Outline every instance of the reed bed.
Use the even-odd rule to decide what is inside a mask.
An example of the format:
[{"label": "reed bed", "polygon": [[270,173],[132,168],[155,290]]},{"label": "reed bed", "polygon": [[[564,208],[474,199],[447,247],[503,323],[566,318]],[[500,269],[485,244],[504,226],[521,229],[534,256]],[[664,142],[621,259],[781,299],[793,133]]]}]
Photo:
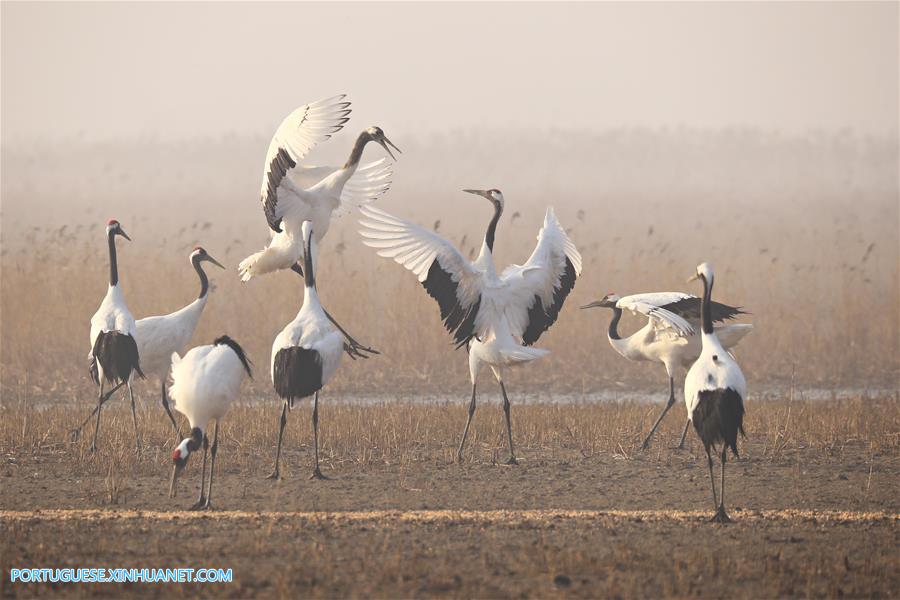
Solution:
[{"label": "reed bed", "polygon": [[[624,389],[666,390],[662,366],[628,363],[609,348],[605,334],[610,314],[602,309],[581,312],[577,307],[612,291],[622,294],[658,290],[698,291],[684,282],[700,260],[711,260],[717,268],[716,299],[746,308],[755,329],[735,350],[753,391],[813,388],[895,389],[900,370],[900,266],[898,262],[897,143],[845,134],[788,137],[751,131],[636,131],[603,134],[553,133],[541,139],[492,133],[410,140],[395,167],[394,187],[378,205],[444,234],[471,257],[477,253],[491,207],[454,190],[479,184],[503,188],[508,204],[497,237],[497,263],[525,262],[547,205],[552,205],[584,256],[584,271],[554,327],[537,344],[553,354],[507,377],[511,390],[588,395],[599,390]],[[105,292],[108,266],[102,226],[110,215],[119,218],[135,242],[120,242],[121,282],[135,317],[174,311],[194,299],[198,284],[186,256],[199,243],[230,269],[208,268],[215,289],[193,341],[199,345],[224,332],[241,341],[257,368],[251,394],[270,394],[267,373],[273,336],[292,318],[302,301],[301,279],[286,271],[243,284],[236,277],[237,262],[266,243],[266,229],[256,197],[260,138],[225,138],[175,143],[158,142],[4,147],[2,250],[0,260],[0,379],[4,400],[59,392],[54,398],[88,402],[93,392],[86,373],[89,319]],[[334,394],[466,394],[467,364],[464,349],[454,353],[434,303],[409,273],[360,244],[355,215],[344,216],[333,225],[321,249],[319,287],[325,305],[357,339],[383,352],[368,361],[346,362],[328,389]],[[311,156],[312,161],[341,160],[340,143],[323,146],[330,154]],[[628,333],[643,323],[628,317],[620,328]]]}]

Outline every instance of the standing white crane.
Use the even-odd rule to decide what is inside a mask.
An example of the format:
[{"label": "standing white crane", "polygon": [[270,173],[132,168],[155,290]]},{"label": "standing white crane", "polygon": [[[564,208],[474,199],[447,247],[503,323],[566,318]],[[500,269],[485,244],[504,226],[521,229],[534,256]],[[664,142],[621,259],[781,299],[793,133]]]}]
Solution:
[{"label": "standing white crane", "polygon": [[[293,171],[314,146],[328,139],[349,120],[350,102],[344,100],[344,94],[302,106],[295,110],[281,123],[271,141],[267,152],[260,195],[263,211],[270,229],[271,240],[268,247],[242,260],[238,269],[242,280],[247,282],[252,277],[284,269],[293,269],[302,274],[303,245],[301,226],[304,221],[311,220],[318,244],[328,231],[334,211],[342,206],[362,205],[375,199],[389,189],[391,172],[381,161],[358,168],[365,146],[370,142],[377,142],[394,159],[390,146],[400,152],[379,127],[370,127],[360,133],[345,164],[341,167],[300,167],[296,181],[292,176]],[[341,328],[348,342],[348,354],[360,356],[365,352],[375,353],[371,349],[362,346]],[[327,312],[328,319],[337,324]]]},{"label": "standing white crane", "polygon": [[[136,321],[136,339],[143,372],[156,375],[160,379],[162,405],[180,436],[180,431],[169,407],[166,390],[166,385],[171,363],[172,352],[184,352],[197,326],[209,296],[209,281],[201,263],[209,262],[223,269],[226,268],[210,255],[204,248],[197,246],[192,251],[188,259],[199,277],[200,289],[198,298],[178,311],[165,315],[147,317]],[[72,431],[73,437],[77,438],[82,428],[99,408],[95,407],[94,412],[76,429]],[[96,368],[96,361],[91,357],[92,377]],[[121,383],[109,393],[121,387]]]},{"label": "standing white crane", "polygon": [[[702,262],[690,280],[701,279],[704,290],[701,309],[702,317],[702,353],[687,373],[685,384],[685,401],[688,414],[706,450],[712,491],[716,512],[712,521],[725,523],[731,521],[725,510],[725,467],[728,448],[737,457],[737,433],[745,434],[742,427],[744,411],[743,400],[746,396],[746,381],[738,364],[722,345],[713,327],[711,291],[714,283],[714,274],[711,265]],[[721,481],[719,498],[717,499],[710,448],[721,443]]]},{"label": "standing white crane", "polygon": [[[586,305],[581,308],[604,307],[613,309],[613,317],[609,325],[608,336],[610,344],[616,352],[628,360],[657,362],[664,364],[669,381],[669,396],[666,406],[643,441],[642,449],[647,449],[653,435],[664,417],[676,401],[674,378],[679,367],[688,368],[701,354],[701,341],[696,332],[700,325],[701,299],[691,295],[678,292],[654,292],[620,297],[615,294],[608,294],[602,299]],[[752,328],[752,324],[729,324],[715,327],[715,332],[726,351],[735,346]],[[624,309],[647,316],[649,320],[645,326],[630,336],[623,338],[618,334],[618,325]],[[712,321],[720,323],[746,313],[740,308],[712,301],[711,306]],[[690,422],[689,416],[682,431],[678,449],[682,449]],[[671,315],[670,321],[659,317],[663,310]],[[669,325],[677,316],[677,326]]]},{"label": "standing white crane", "polygon": [[427,292],[438,302],[445,327],[453,336],[457,348],[468,345],[472,393],[467,420],[456,457],[461,461],[468,430],[475,411],[477,376],[485,365],[490,367],[501,388],[509,446],[508,464],[517,464],[512,440],[509,401],[503,381],[503,373],[507,367],[523,364],[545,355],[548,351],[530,347],[555,321],[582,268],[581,256],[557,219],[552,208],[548,208],[533,253],[524,265],[512,265],[497,276],[493,260],[493,250],[496,228],[504,207],[504,197],[498,189],[463,191],[484,197],[493,204],[494,214],[488,226],[479,256],[471,263],[450,242],[433,232],[371,206],[361,206],[364,243],[378,250],[379,256],[391,258],[414,273]]},{"label": "standing white crane", "polygon": [[331,379],[339,366],[345,346],[342,336],[325,313],[317,294],[314,261],[317,253],[313,225],[309,220],[302,223],[302,234],[306,248],[304,254],[304,298],[303,303],[295,318],[276,336],[272,347],[271,376],[276,393],[284,400],[281,417],[274,469],[269,478],[280,479],[279,465],[283,432],[286,425],[288,409],[293,407],[294,400],[314,395],[312,418],[315,459],[315,466],[311,478],[324,479],[319,466],[317,429],[318,421],[318,393]]},{"label": "standing white crane", "polygon": [[[238,394],[245,374],[252,379],[250,362],[239,344],[226,335],[216,338],[213,344],[194,347],[181,358],[177,352],[171,354],[171,368],[172,382],[170,394],[174,408],[188,419],[191,429],[190,437],[184,439],[174,450],[172,455],[173,469],[170,487],[170,497],[174,497],[177,478],[183,470],[191,454],[203,447],[204,453],[202,465],[199,497],[192,510],[211,509],[211,493],[218,446],[218,433],[220,421],[226,414]],[[208,488],[204,490],[207,453],[211,454],[211,462]],[[216,420],[212,445],[209,449],[208,430],[211,420]]]},{"label": "standing white crane", "polygon": [[135,322],[128,308],[119,284],[115,238],[120,235],[131,241],[117,220],[111,219],[107,223],[106,234],[109,248],[110,276],[107,292],[100,306],[91,319],[90,341],[91,345],[91,364],[97,368],[90,368],[90,373],[99,389],[95,428],[90,450],[95,452],[102,405],[109,396],[104,394],[104,383],[127,385],[131,405],[136,447],[139,453],[141,446],[137,423],[134,397],[132,387],[132,379],[135,372],[143,378],[145,374],[141,371],[138,348],[135,339]]}]

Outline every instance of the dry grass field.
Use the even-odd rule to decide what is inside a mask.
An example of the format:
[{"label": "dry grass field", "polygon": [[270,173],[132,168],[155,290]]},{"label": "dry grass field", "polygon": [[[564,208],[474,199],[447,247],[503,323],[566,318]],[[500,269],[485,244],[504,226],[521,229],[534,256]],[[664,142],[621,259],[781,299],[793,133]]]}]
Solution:
[{"label": "dry grass field", "polygon": [[[108,413],[97,454],[88,453],[89,436],[70,444],[66,435],[88,407],[8,407],[0,427],[2,554],[4,595],[17,596],[94,592],[105,595],[347,596],[739,596],[893,597],[900,588],[900,559],[895,551],[900,537],[900,399],[893,397],[806,401],[756,400],[748,403],[747,432],[740,459],[729,463],[728,500],[736,524],[724,527],[705,522],[711,513],[705,457],[692,432],[687,451],[675,451],[684,410],[674,410],[649,451],[640,451],[640,441],[659,407],[643,403],[530,404],[513,406],[514,431],[521,465],[505,467],[502,413],[497,402],[484,403],[475,416],[466,463],[457,465],[453,455],[465,414],[464,403],[422,404],[400,400],[366,405],[326,400],[320,410],[320,445],[326,481],[310,481],[311,437],[308,402],[297,406],[289,417],[281,482],[268,480],[277,432],[278,407],[255,402],[237,407],[223,424],[212,514],[185,513],[195,497],[200,460],[190,462],[175,499],[168,499],[169,453],[177,440],[156,405],[139,414],[146,448],[139,457],[132,447],[130,412],[121,401]],[[9,584],[10,566],[211,566],[234,569],[235,582],[227,586],[136,586],[99,584],[86,588]]]}]

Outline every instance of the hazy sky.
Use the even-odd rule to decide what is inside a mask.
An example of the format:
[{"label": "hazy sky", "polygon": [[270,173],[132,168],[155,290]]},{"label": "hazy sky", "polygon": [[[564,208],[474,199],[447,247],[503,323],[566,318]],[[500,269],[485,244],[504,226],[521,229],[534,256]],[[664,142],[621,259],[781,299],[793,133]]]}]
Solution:
[{"label": "hazy sky", "polygon": [[268,134],[294,106],[343,91],[351,95],[356,125],[378,123],[404,138],[415,133],[498,128],[581,128],[591,130],[636,126],[683,126],[709,128],[736,125],[796,132],[816,128],[896,135],[898,124],[898,3],[835,3],[433,4],[55,3],[2,3],[2,139],[6,142],[78,136],[88,140],[152,135],[166,140],[227,134]]}]

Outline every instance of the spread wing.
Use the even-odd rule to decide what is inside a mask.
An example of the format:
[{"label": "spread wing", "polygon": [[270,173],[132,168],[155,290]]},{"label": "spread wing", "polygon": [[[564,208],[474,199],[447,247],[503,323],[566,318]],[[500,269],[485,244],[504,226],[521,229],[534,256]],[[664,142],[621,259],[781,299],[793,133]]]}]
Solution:
[{"label": "spread wing", "polygon": [[668,304],[692,297],[688,295],[676,292],[662,292],[658,293],[639,294],[622,297],[616,304],[619,308],[647,316],[656,321],[654,325],[657,331],[663,328],[668,327],[681,336],[693,336],[694,330],[690,323],[679,315],[663,307]]},{"label": "spread wing", "polygon": [[350,102],[344,101],[345,95],[340,95],[300,107],[287,116],[278,128],[270,143],[266,157],[260,195],[267,221],[270,227],[277,232],[281,231],[280,223],[284,208],[279,206],[278,190],[285,178],[286,173],[295,167],[315,145],[330,138],[335,133],[341,129],[348,120]]},{"label": "spread wing", "polygon": [[419,226],[369,205],[362,205],[360,211],[365,219],[359,221],[363,228],[360,232],[366,245],[378,249],[377,255],[392,259],[414,273],[427,292],[438,302],[442,320],[447,330],[452,334],[457,347],[464,345],[476,334],[476,319],[480,307],[482,292],[482,275],[473,266],[451,243],[442,237]]},{"label": "spread wing", "polygon": [[[344,185],[340,199],[341,203],[337,211],[342,215],[351,209],[375,200],[386,193],[390,188],[393,171],[392,163],[385,158],[364,164],[358,167],[351,178]],[[342,168],[335,166],[315,166],[299,165],[291,171],[289,177],[298,188],[307,189],[312,187]]]},{"label": "spread wing", "polygon": [[[672,302],[660,304],[661,307],[690,321],[699,322],[701,318],[701,309],[702,299],[697,297],[684,294],[685,297]],[[711,301],[711,314],[713,322],[722,322],[736,318],[738,316],[747,313],[740,307],[734,307],[714,301]]]},{"label": "spread wing", "polygon": [[544,224],[537,237],[537,245],[525,265],[513,265],[503,271],[501,278],[506,288],[503,293],[509,294],[504,309],[512,333],[522,338],[524,345],[532,345],[555,322],[566,298],[573,288],[577,277],[581,274],[582,262],[580,254],[556,217],[552,208],[547,208]]}]

